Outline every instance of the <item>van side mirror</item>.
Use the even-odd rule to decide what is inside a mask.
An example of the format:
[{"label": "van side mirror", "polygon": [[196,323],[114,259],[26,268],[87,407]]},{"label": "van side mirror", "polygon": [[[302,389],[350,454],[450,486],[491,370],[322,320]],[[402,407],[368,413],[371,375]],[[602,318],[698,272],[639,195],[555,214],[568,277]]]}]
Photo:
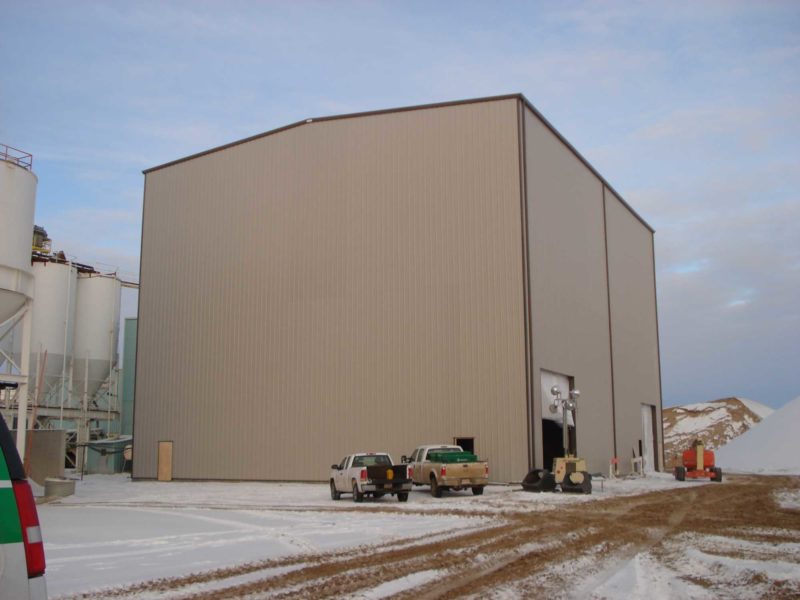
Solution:
[{"label": "van side mirror", "polygon": [[408,458],[406,455],[402,455],[401,458],[401,463],[405,464],[406,463],[408,462]]},{"label": "van side mirror", "polygon": [[333,465],[331,465],[331,469],[338,470],[339,470],[339,466],[335,464]]}]

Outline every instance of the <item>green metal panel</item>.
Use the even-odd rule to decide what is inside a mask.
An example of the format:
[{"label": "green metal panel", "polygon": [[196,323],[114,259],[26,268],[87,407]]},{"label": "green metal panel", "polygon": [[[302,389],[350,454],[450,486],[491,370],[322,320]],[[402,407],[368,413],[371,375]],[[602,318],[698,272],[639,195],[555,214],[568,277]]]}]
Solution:
[{"label": "green metal panel", "polygon": [[0,482],[10,481],[10,475],[4,455],[0,450]]},{"label": "green metal panel", "polygon": [[136,363],[137,329],[137,318],[129,318],[125,320],[124,333],[122,387],[121,395],[122,399],[121,433],[129,435],[133,433],[133,420],[134,390]]},{"label": "green metal panel", "polygon": [[432,462],[445,463],[460,463],[477,462],[478,460],[477,456],[472,453],[464,451],[459,452],[447,451],[440,452],[430,451],[427,456],[427,459]]},{"label": "green metal panel", "polygon": [[17,543],[22,542],[22,534],[15,497],[11,484],[10,476],[4,455],[0,451],[0,544]]}]

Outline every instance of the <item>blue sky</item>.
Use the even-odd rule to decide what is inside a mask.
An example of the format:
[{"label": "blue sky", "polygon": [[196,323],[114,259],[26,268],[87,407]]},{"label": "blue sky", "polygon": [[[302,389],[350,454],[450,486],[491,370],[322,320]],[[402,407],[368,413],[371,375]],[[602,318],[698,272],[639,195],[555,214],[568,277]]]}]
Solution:
[{"label": "blue sky", "polygon": [[[381,2],[75,2],[4,2],[0,14],[0,142],[31,151],[38,176],[37,217],[58,246],[82,261],[115,266],[125,274],[138,271],[143,168],[309,117],[522,91],[655,228],[664,405],[741,395],[778,407],[800,392],[800,2],[567,2],[563,3]],[[135,296],[126,292],[124,312],[135,314]]]}]

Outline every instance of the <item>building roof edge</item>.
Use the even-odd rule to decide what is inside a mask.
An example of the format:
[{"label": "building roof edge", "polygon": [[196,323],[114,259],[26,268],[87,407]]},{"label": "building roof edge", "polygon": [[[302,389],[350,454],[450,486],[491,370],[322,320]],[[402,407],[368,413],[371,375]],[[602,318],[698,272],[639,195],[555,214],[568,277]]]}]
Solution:
[{"label": "building roof edge", "polygon": [[624,198],[599,172],[555,127],[523,94],[517,94],[522,102],[578,159],[595,175],[608,190],[612,192],[640,223],[644,225],[651,233],[655,233],[655,229],[640,215],[631,206]]},{"label": "building roof edge", "polygon": [[307,124],[317,122],[338,120],[392,113],[412,111],[486,102],[513,99],[524,99],[521,93],[510,94],[425,104],[390,108],[310,118],[299,121],[219,146],[146,169],[142,171],[145,175],[158,170],[210,154]]},{"label": "building roof edge", "polygon": [[149,168],[142,171],[144,175],[207,155],[304,125],[316,122],[329,121],[393,113],[455,106],[469,104],[517,99],[523,103],[622,203],[651,233],[655,233],[655,229],[640,215],[631,206],[623,197],[593,166],[555,127],[521,92],[509,94],[407,106],[326,116],[306,119],[222,145],[218,146]]}]

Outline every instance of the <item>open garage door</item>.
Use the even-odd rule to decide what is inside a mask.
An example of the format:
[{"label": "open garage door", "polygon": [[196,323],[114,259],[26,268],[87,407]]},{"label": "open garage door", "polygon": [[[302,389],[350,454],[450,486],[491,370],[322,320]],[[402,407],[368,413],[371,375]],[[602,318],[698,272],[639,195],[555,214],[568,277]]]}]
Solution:
[{"label": "open garage door", "polygon": [[653,472],[657,470],[658,466],[655,459],[656,455],[656,440],[654,427],[655,417],[655,406],[643,404],[641,407],[642,429],[642,446],[643,468],[644,472]]},{"label": "open garage door", "polygon": [[[562,396],[566,396],[571,388],[571,380],[569,376],[549,371],[542,370],[540,376],[541,394],[543,467],[547,469],[552,468],[553,460],[564,455],[563,448],[563,417],[560,409],[554,413],[549,409],[554,398],[550,391],[553,386],[558,386],[561,391]],[[571,447],[575,449],[575,424],[571,413],[568,413],[568,423]]]}]

